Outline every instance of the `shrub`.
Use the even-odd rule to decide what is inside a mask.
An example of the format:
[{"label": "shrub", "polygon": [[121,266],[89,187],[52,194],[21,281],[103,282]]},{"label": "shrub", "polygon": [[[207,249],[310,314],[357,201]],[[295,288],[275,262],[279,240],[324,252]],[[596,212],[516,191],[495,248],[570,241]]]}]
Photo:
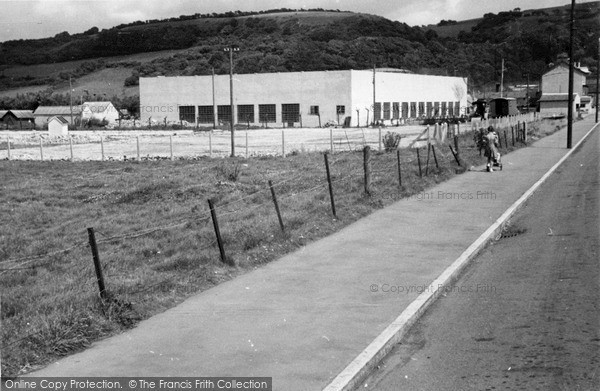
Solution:
[{"label": "shrub", "polygon": [[384,136],[382,141],[386,152],[392,152],[396,150],[397,149],[401,139],[401,135],[397,133],[393,132],[387,132]]}]

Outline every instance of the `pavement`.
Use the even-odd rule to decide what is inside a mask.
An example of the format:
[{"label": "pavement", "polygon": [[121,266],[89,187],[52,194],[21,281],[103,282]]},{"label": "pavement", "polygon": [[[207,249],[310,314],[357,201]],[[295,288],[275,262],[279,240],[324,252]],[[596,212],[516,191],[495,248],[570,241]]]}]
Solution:
[{"label": "pavement", "polygon": [[[406,330],[437,297],[438,285],[451,282],[468,262],[502,227],[505,222],[543,180],[571,150],[566,150],[566,129],[503,157],[503,171],[483,172],[483,166],[452,179],[416,196],[401,200],[358,221],[330,236],[308,245],[265,266],[192,297],[176,307],[142,322],[135,328],[122,334],[94,343],[89,349],[62,359],[29,375],[34,376],[260,376],[273,377],[273,390],[332,390],[349,389],[384,356]],[[594,126],[593,115],[573,125],[573,143],[574,147]]]}]

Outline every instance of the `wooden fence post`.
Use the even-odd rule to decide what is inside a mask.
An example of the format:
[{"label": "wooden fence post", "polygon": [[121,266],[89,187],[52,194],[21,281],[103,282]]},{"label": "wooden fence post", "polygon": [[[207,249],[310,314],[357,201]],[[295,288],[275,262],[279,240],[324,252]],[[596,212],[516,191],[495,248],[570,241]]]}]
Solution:
[{"label": "wooden fence post", "polygon": [[330,197],[333,216],[337,218],[335,204],[333,190],[330,172],[328,157],[328,153],[326,151],[324,155],[324,156],[326,171],[328,183]]},{"label": "wooden fence post", "polygon": [[460,159],[457,153],[455,152],[453,147],[451,146],[453,145],[449,145],[449,147],[456,161],[460,168],[461,164]]},{"label": "wooden fence post", "polygon": [[91,248],[93,259],[95,269],[101,298],[106,298],[106,292],[104,278],[101,266],[97,244],[95,236],[94,229],[92,227],[88,228],[87,227],[89,243]]},{"label": "wooden fence post", "polygon": [[73,141],[72,136],[69,137],[70,153],[70,159],[72,163],[74,161],[73,146]]},{"label": "wooden fence post", "polygon": [[272,199],[274,203],[277,215],[280,226],[282,232],[285,232],[285,229],[281,214],[275,192],[273,186],[272,182],[270,179],[268,182],[270,189],[272,197]]},{"label": "wooden fence post", "polygon": [[212,136],[213,132],[211,129],[209,132],[209,157],[213,158],[212,157]]},{"label": "wooden fence post", "polygon": [[138,161],[140,161],[140,151],[139,136],[136,136],[137,158]]},{"label": "wooden fence post", "polygon": [[439,166],[435,150],[433,143],[431,146],[433,155],[435,161],[436,167],[437,168],[439,169]]},{"label": "wooden fence post", "polygon": [[370,191],[371,183],[371,163],[370,146],[365,146],[363,150],[363,156],[364,178],[364,190],[367,195],[371,196],[371,189]]},{"label": "wooden fence post", "polygon": [[220,253],[220,257],[222,262],[233,266],[233,262],[228,262],[224,249],[222,238],[220,232],[219,226],[215,209],[212,200],[208,198],[208,202],[210,210],[216,237]]},{"label": "wooden fence post", "polygon": [[431,146],[433,146],[429,143],[428,142],[427,154],[426,165],[425,176],[428,176],[428,171],[430,158]]},{"label": "wooden fence post", "polygon": [[378,131],[378,140],[379,144],[378,147],[378,151],[381,152],[382,150],[382,135],[381,126],[379,126]]},{"label": "wooden fence post", "polygon": [[400,155],[400,151],[401,150],[397,149],[397,160],[398,174],[399,188],[402,188],[402,183],[401,168]]},{"label": "wooden fence post", "polygon": [[169,142],[170,140],[170,160],[172,161],[174,160],[173,147],[173,140],[172,135],[168,136],[170,137]]},{"label": "wooden fence post", "polygon": [[101,150],[101,160],[103,161],[105,160],[104,147],[103,137],[100,138]]},{"label": "wooden fence post", "polygon": [[285,159],[286,156],[285,149],[285,135],[284,130],[283,128],[281,132],[282,136],[282,155]]},{"label": "wooden fence post", "polygon": [[422,169],[421,165],[420,156],[419,148],[416,148],[417,159],[418,163],[419,173],[419,177],[422,177]]},{"label": "wooden fence post", "polygon": [[334,151],[333,146],[334,148],[333,139],[333,128],[330,127],[330,153],[334,154]]},{"label": "wooden fence post", "polygon": [[7,157],[10,162],[11,159],[11,155],[10,142],[10,138],[11,137],[7,136]]},{"label": "wooden fence post", "polygon": [[515,139],[514,126],[511,125],[512,142],[512,146],[516,145],[515,144]]},{"label": "wooden fence post", "polygon": [[44,159],[43,150],[43,144],[41,136],[39,142],[40,153],[41,161],[45,160]]}]

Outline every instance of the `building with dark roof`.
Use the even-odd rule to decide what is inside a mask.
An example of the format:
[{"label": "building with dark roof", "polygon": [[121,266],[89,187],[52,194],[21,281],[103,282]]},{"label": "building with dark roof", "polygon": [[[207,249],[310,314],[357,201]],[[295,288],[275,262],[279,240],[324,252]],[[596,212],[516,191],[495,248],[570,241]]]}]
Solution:
[{"label": "building with dark roof", "polygon": [[13,130],[18,130],[35,129],[35,119],[31,110],[7,110],[0,118],[0,128],[8,129]]}]

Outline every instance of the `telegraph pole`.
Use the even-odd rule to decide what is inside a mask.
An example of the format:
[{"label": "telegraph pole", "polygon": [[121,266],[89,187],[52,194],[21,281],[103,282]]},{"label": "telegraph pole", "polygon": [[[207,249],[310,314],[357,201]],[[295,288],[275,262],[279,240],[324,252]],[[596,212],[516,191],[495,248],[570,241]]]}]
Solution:
[{"label": "telegraph pole", "polygon": [[73,107],[72,92],[73,92],[71,79],[71,75],[69,75],[69,81],[70,91],[69,89],[70,95],[70,115],[71,125],[73,125],[74,124],[73,119]]},{"label": "telegraph pole", "polygon": [[217,127],[217,113],[215,95],[215,74],[214,67],[212,67],[212,91],[213,111],[213,128],[216,129]]},{"label": "telegraph pole", "polygon": [[567,122],[567,147],[568,149],[572,148],[572,138],[573,116],[573,82],[574,74],[573,46],[574,24],[574,14],[575,0],[572,0],[571,5],[570,22],[569,55],[569,74],[568,97],[568,106],[567,111],[568,115]]},{"label": "telegraph pole", "polygon": [[[375,125],[375,115],[376,97],[376,68],[374,63],[373,68],[373,125]],[[367,122],[367,128],[369,124]]]},{"label": "telegraph pole", "polygon": [[504,97],[503,96],[503,89],[504,71],[504,58],[502,58],[501,67],[501,74],[500,91],[500,98]]},{"label": "telegraph pole", "polygon": [[231,157],[235,157],[235,151],[234,128],[234,110],[233,87],[233,51],[239,51],[239,47],[231,45],[223,50],[229,52],[230,58],[230,120],[231,142]]},{"label": "telegraph pole", "polygon": [[598,87],[600,87],[600,38],[598,38],[598,62],[596,66],[596,122],[598,122]]}]

